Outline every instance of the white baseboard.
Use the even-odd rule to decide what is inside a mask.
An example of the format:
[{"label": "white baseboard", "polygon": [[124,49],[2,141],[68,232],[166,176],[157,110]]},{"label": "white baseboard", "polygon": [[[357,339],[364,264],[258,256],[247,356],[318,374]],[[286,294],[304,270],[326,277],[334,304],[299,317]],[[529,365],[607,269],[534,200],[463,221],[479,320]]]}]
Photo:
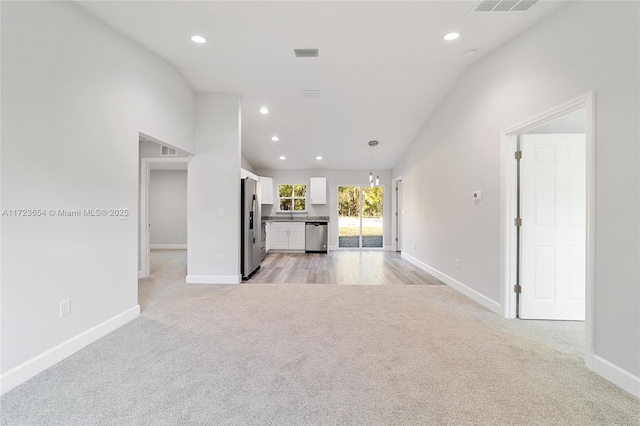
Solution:
[{"label": "white baseboard", "polygon": [[191,284],[238,284],[242,282],[242,275],[186,275],[186,283]]},{"label": "white baseboard", "polygon": [[586,363],[587,367],[599,375],[638,398],[640,398],[640,377],[637,376],[621,368],[607,360],[597,355],[593,354],[590,360],[588,354],[587,356]]},{"label": "white baseboard", "polygon": [[[640,399],[640,377],[637,376],[596,355],[592,355],[590,360],[587,354],[586,364],[588,368],[617,386],[623,389]],[[504,313],[499,303],[492,300],[434,268],[403,252],[401,257],[411,263],[437,278],[468,297],[499,315],[503,316]]]},{"label": "white baseboard", "polygon": [[388,246],[384,246],[384,251],[395,251],[394,247],[390,245],[386,245]]},{"label": "white baseboard", "polygon": [[187,244],[150,244],[149,247],[151,249],[157,249],[155,250],[162,249],[168,249],[166,250],[173,249],[181,249],[186,250],[187,248]]},{"label": "white baseboard", "polygon": [[138,271],[138,279],[144,278],[144,275],[142,271]]},{"label": "white baseboard", "polygon": [[85,331],[4,373],[0,377],[0,395],[22,384],[28,380],[78,351],[134,319],[140,315],[140,305],[135,306],[89,329]]},{"label": "white baseboard", "polygon": [[337,248],[337,246],[330,246],[332,245],[328,246],[328,251],[335,251]]},{"label": "white baseboard", "polygon": [[476,291],[434,268],[411,256],[404,252],[402,252],[401,257],[428,273],[434,276],[461,293],[490,310],[501,316],[504,314],[503,310],[499,303],[498,303]]}]

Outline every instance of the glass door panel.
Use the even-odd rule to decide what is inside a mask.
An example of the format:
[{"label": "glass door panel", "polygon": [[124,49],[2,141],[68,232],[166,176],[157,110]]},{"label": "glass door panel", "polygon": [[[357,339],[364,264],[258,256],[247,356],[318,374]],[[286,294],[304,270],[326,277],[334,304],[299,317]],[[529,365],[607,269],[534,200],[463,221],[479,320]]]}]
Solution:
[{"label": "glass door panel", "polygon": [[360,218],[360,207],[361,189],[357,186],[338,186],[338,212],[339,216],[338,231],[338,247],[343,248],[356,248],[360,247],[360,233],[361,229]]},{"label": "glass door panel", "polygon": [[374,187],[362,187],[362,247],[370,248],[372,247],[379,248],[383,248],[383,208],[384,188],[379,185]]}]

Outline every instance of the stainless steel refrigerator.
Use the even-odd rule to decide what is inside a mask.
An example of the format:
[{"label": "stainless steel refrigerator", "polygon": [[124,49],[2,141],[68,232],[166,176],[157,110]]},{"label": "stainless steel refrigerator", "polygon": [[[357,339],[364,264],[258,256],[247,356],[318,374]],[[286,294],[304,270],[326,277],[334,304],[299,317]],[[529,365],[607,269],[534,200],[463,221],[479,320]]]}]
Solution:
[{"label": "stainless steel refrigerator", "polygon": [[248,177],[241,180],[241,271],[243,279],[246,279],[260,267],[261,257],[261,241],[262,237],[261,224],[260,183],[254,179]]}]

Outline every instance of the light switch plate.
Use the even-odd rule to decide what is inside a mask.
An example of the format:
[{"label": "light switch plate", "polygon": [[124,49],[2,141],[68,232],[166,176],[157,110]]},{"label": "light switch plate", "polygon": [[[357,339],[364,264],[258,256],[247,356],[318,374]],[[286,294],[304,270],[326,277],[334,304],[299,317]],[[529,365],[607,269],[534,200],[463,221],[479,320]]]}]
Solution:
[{"label": "light switch plate", "polygon": [[476,200],[481,200],[482,198],[482,191],[474,191],[473,194],[473,199]]}]

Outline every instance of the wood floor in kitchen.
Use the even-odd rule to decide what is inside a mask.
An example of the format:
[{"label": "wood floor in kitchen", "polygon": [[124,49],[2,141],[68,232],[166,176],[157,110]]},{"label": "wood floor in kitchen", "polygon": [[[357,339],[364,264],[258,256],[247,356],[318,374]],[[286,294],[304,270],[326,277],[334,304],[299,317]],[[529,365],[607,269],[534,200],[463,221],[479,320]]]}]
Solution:
[{"label": "wood floor in kitchen", "polygon": [[441,281],[401,258],[400,253],[377,251],[331,251],[327,253],[285,254],[268,254],[260,268],[246,283],[280,284],[284,283],[297,284],[375,285],[444,285]]}]

